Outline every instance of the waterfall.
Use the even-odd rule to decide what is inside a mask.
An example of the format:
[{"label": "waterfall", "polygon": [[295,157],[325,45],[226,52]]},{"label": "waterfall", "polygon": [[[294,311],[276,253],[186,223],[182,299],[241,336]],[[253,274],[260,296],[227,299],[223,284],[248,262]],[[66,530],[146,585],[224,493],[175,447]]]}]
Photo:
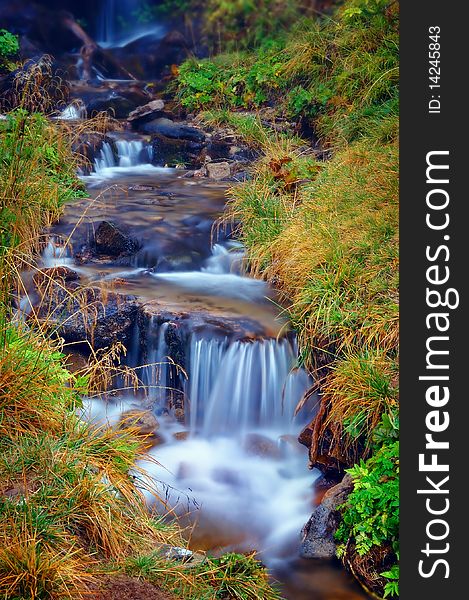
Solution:
[{"label": "waterfall", "polygon": [[141,165],[149,164],[152,156],[151,147],[140,140],[125,140],[121,139],[115,141],[115,148],[110,142],[104,142],[98,156],[94,159],[94,172],[98,175],[105,175],[109,169],[134,167]]},{"label": "waterfall", "polygon": [[85,107],[82,102],[73,102],[66,107],[66,108],[62,110],[58,117],[59,119],[64,120],[78,120],[83,119],[86,115],[86,111]]},{"label": "waterfall", "polygon": [[295,368],[297,357],[296,343],[287,338],[281,340],[269,339],[250,341],[236,341],[229,344],[226,340],[206,339],[193,335],[190,344],[190,362],[187,392],[190,405],[190,422],[192,431],[199,430],[206,436],[221,433],[243,433],[251,429],[277,429],[287,433],[298,428],[298,420],[293,417],[296,406],[311,383],[304,370]]},{"label": "waterfall", "polygon": [[143,368],[142,377],[142,381],[147,390],[148,396],[152,403],[164,404],[171,382],[171,364],[168,358],[169,351],[165,338],[169,323],[165,322],[160,325],[155,326],[155,320],[152,316],[147,329],[147,345],[149,346],[147,354],[147,366]]},{"label": "waterfall", "polygon": [[241,268],[244,257],[244,251],[241,245],[230,242],[232,247],[236,248],[236,251],[230,251],[230,249],[218,243],[213,246],[212,250],[212,254],[207,260],[205,266],[200,270],[207,273],[217,274],[232,273],[241,274],[242,268]]},{"label": "waterfall", "polygon": [[146,3],[135,0],[103,0],[102,7],[99,13],[97,24],[96,37],[102,47],[122,47],[146,35],[150,35],[157,39],[162,38],[166,29],[160,24],[154,22],[152,18],[146,23],[139,23],[138,13],[139,7],[145,11]]},{"label": "waterfall", "polygon": [[[191,432],[208,437],[215,435],[242,435],[251,430],[276,430],[286,434],[297,431],[304,422],[304,413],[294,417],[296,406],[312,383],[304,370],[296,367],[297,357],[297,346],[294,338],[248,340],[231,340],[227,338],[205,337],[200,333],[193,333],[186,338],[180,333],[176,350],[169,349],[166,338],[171,323],[162,323],[154,317],[149,317],[144,335],[146,350],[143,356],[138,350],[131,353],[133,365],[145,363],[141,376],[142,382],[146,386],[148,398],[161,407],[170,403],[169,399],[175,392],[184,396],[186,422]],[[176,366],[182,357],[187,378],[177,374]]]}]

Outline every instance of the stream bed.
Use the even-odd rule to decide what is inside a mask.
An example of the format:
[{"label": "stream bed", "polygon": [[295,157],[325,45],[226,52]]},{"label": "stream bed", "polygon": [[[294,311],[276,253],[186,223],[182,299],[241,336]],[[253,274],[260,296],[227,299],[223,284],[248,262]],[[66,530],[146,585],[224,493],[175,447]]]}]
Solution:
[{"label": "stream bed", "polygon": [[[314,483],[321,473],[307,469],[307,450],[297,442],[297,435],[314,414],[315,396],[295,415],[295,408],[313,381],[297,363],[297,344],[277,302],[275,291],[264,282],[249,277],[243,269],[243,249],[231,236],[231,227],[213,226],[224,212],[226,183],[185,178],[183,170],[152,167],[148,148],[141,139],[118,138],[113,147],[105,143],[90,174],[82,177],[92,198],[71,204],[55,228],[43,258],[44,267],[64,265],[76,270],[84,283],[96,283],[113,291],[134,296],[144,308],[139,323],[135,325],[125,361],[127,365],[136,368],[145,387],[134,393],[118,390],[111,398],[86,401],[83,415],[92,422],[117,424],[123,412],[136,408],[151,409],[158,421],[157,440],[149,455],[156,460],[144,464],[161,497],[191,530],[191,547],[216,553],[255,550],[282,586],[284,597],[293,600],[353,600],[367,597],[338,564],[298,559],[300,532],[314,508]],[[102,221],[113,223],[138,241],[138,250],[128,256],[111,260],[86,254]],[[148,494],[149,507],[160,508],[157,501]]]}]

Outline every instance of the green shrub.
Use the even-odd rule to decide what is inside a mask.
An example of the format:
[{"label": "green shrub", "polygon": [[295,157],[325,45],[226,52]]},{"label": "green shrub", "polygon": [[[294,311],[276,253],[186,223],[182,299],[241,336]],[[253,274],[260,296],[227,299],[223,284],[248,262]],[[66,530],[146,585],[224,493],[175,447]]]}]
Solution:
[{"label": "green shrub", "polygon": [[[361,461],[348,471],[352,478],[354,485],[354,489],[342,507],[342,521],[336,533],[336,538],[341,544],[338,548],[338,556],[344,555],[345,545],[351,541],[355,544],[356,551],[360,556],[364,556],[375,546],[389,546],[397,559],[399,555],[399,442],[395,441],[381,446],[371,458],[366,461]],[[398,567],[397,563],[390,569],[380,575],[390,580],[385,586],[385,596],[398,595]]]},{"label": "green shrub", "polygon": [[4,29],[0,29],[0,61],[10,58],[14,56],[18,53],[19,49],[19,45],[17,36]]}]

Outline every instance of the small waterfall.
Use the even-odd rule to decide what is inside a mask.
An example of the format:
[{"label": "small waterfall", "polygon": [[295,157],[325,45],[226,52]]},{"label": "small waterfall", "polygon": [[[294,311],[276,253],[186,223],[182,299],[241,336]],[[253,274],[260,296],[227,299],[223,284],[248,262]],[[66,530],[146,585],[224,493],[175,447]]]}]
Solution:
[{"label": "small waterfall", "polygon": [[122,47],[146,35],[150,35],[156,39],[160,39],[165,34],[165,27],[160,24],[153,21],[143,24],[136,24],[138,21],[138,13],[139,9],[145,11],[147,7],[145,2],[137,0],[104,0],[98,15],[96,34],[96,38],[102,47]]},{"label": "small waterfall", "polygon": [[155,320],[152,316],[147,331],[147,343],[148,347],[147,358],[147,366],[143,368],[142,377],[142,381],[148,392],[148,396],[152,403],[164,405],[171,383],[171,363],[168,357],[169,351],[165,338],[169,323],[165,323],[155,326]]},{"label": "small waterfall", "polygon": [[99,17],[98,24],[97,39],[103,44],[110,44],[114,40],[115,34],[115,28],[117,16],[116,9],[121,9],[120,4],[123,4],[118,0],[104,0]]},{"label": "small waterfall", "polygon": [[76,270],[76,265],[75,265],[70,246],[62,244],[55,238],[51,237],[48,242],[42,253],[41,260],[41,266],[48,268],[62,266],[69,266]]},{"label": "small waterfall", "polygon": [[236,341],[230,344],[225,340],[207,340],[194,337],[191,341],[189,379],[187,389],[190,405],[190,422],[192,431],[200,430],[205,436],[232,433],[241,434],[251,429],[277,429],[287,433],[298,429],[301,416],[294,419],[295,407],[312,383],[304,370],[295,368],[297,357],[296,343],[287,338],[278,341],[274,339],[257,340],[252,342]]},{"label": "small waterfall", "polygon": [[217,243],[212,247],[212,255],[207,260],[205,265],[201,270],[206,273],[219,274],[230,273],[241,274],[242,270],[242,262],[244,258],[244,252],[243,247],[239,244],[234,245],[233,243],[230,245],[235,246],[236,250],[231,252],[229,248]]},{"label": "small waterfall", "polygon": [[[156,406],[172,408],[174,399],[179,397],[185,408],[185,420],[192,433],[209,437],[216,435],[242,435],[253,430],[280,431],[285,434],[298,431],[305,420],[305,412],[295,416],[295,408],[312,383],[304,369],[296,367],[298,353],[295,339],[290,336],[278,340],[271,338],[247,341],[213,336],[210,332],[186,334],[178,325],[171,322],[161,322],[161,318],[149,317],[144,326],[143,338],[145,350],[141,350],[137,331],[135,348],[129,353],[132,366],[144,365],[140,377],[147,390],[148,399]],[[178,368],[184,368],[184,375]]]},{"label": "small waterfall", "polygon": [[151,146],[145,144],[140,140],[124,140],[120,139],[115,141],[115,148],[110,142],[104,142],[98,156],[94,159],[94,172],[99,175],[104,174],[109,169],[134,167],[143,164],[149,164],[151,160]]},{"label": "small waterfall", "polygon": [[73,102],[66,107],[60,114],[58,118],[62,120],[78,120],[83,119],[86,115],[86,111],[85,107],[83,103]]}]

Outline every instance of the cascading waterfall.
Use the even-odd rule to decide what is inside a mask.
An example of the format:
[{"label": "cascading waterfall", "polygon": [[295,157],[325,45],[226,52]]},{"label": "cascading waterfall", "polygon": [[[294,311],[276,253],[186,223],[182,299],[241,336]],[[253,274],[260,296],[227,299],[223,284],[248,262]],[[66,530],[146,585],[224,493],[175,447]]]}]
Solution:
[{"label": "cascading waterfall", "polygon": [[296,343],[286,338],[280,340],[270,339],[250,341],[236,341],[230,344],[225,340],[202,339],[194,335],[190,345],[190,374],[187,388],[188,394],[191,431],[199,431],[206,436],[236,432],[241,435],[253,429],[280,429],[286,434],[298,428],[298,422],[293,418],[296,406],[310,385],[310,380],[304,370],[295,368],[297,356]]},{"label": "cascading waterfall", "polygon": [[95,159],[94,164],[94,171],[98,174],[102,173],[105,169],[109,169],[115,167],[120,167],[127,168],[151,162],[151,147],[145,144],[140,140],[116,140],[115,145],[115,150],[112,144],[108,142],[104,142],[99,154]]}]

